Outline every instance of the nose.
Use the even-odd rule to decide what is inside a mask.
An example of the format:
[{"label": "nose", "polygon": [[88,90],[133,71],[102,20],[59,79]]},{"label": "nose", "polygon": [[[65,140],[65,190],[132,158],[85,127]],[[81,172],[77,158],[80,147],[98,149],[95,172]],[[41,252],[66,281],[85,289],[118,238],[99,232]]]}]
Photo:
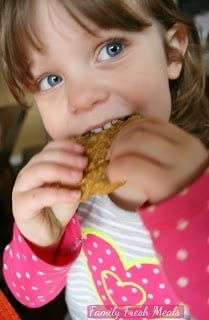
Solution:
[{"label": "nose", "polygon": [[108,98],[109,94],[107,89],[104,84],[101,83],[101,78],[99,82],[99,78],[86,76],[78,78],[73,82],[72,80],[70,84],[69,83],[68,94],[68,107],[70,112],[73,113],[79,113],[92,109],[96,106],[105,102]]}]

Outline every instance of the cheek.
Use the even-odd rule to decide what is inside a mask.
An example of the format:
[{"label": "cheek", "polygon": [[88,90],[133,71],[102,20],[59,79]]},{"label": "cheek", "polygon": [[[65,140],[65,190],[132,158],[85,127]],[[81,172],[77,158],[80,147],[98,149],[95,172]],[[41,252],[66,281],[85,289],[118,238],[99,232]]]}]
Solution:
[{"label": "cheek", "polygon": [[135,110],[142,114],[142,116],[149,117],[156,117],[160,118],[164,120],[169,120],[171,111],[171,99],[169,86],[168,79],[163,75],[159,75],[151,73],[147,73],[141,74],[140,72],[137,77],[127,84],[126,91],[127,97],[131,103]]},{"label": "cheek", "polygon": [[63,128],[61,119],[59,118],[61,117],[57,117],[57,114],[55,115],[54,116],[52,112],[51,114],[51,110],[47,112],[47,108],[45,112],[45,109],[44,112],[39,110],[42,121],[43,124],[45,129],[49,135],[52,139],[60,139],[64,137],[64,133],[62,128]]},{"label": "cheek", "polygon": [[56,123],[53,123],[55,122],[51,120],[50,116],[46,117],[43,117],[42,120],[45,128],[47,132],[52,139],[53,139],[57,138],[55,136],[55,132],[56,134],[58,128]]},{"label": "cheek", "polygon": [[43,99],[42,97],[38,99],[36,99],[36,102],[40,116],[41,116],[42,122],[47,132],[52,139],[62,139],[66,137],[65,131],[66,127],[66,124],[63,119],[64,118],[66,122],[66,116],[62,113],[60,107],[58,110],[56,106],[58,105],[58,106],[62,105],[62,104],[56,101],[52,101],[52,99]]}]

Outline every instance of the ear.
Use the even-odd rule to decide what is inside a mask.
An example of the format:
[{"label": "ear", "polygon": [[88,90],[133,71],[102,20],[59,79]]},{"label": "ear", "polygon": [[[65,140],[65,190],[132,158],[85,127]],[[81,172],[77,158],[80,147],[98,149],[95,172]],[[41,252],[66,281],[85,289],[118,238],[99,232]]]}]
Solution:
[{"label": "ear", "polygon": [[[184,56],[188,46],[188,37],[187,33],[186,28],[183,24],[179,23],[175,23],[167,32],[166,35],[167,44],[169,48],[170,52],[172,52],[172,48],[173,49],[178,52],[181,57],[183,57]],[[178,78],[181,72],[183,63],[182,59],[177,58],[177,57],[174,53],[173,57],[171,53],[168,63],[168,76],[170,80],[173,80]]]}]

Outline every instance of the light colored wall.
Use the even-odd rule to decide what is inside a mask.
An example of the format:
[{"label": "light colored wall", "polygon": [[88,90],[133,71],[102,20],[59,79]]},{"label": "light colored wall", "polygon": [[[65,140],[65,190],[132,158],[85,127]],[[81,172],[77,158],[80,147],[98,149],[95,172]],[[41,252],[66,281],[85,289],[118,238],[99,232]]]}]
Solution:
[{"label": "light colored wall", "polygon": [[[17,141],[15,147],[13,151],[13,155],[18,155],[22,153],[23,149],[36,146],[41,145],[45,143],[46,137],[40,118],[39,114],[36,108],[32,106],[29,110],[21,130],[18,136]],[[16,102],[10,93],[7,86],[1,76],[0,77],[0,108],[1,106],[10,105]]]}]

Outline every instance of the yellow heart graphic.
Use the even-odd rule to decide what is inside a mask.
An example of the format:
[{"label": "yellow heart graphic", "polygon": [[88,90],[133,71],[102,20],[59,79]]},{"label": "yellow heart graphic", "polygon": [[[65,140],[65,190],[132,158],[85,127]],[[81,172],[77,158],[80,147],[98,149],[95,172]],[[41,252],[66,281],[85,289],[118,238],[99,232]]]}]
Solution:
[{"label": "yellow heart graphic", "polygon": [[124,288],[128,286],[132,286],[130,287],[135,288],[141,293],[142,297],[141,300],[136,303],[135,305],[143,305],[146,300],[146,293],[145,291],[140,285],[133,282],[127,282],[122,281],[120,277],[113,272],[109,270],[103,270],[101,274],[101,279],[106,293],[109,299],[113,305],[117,305],[117,304],[113,299],[109,291],[107,284],[106,279],[109,275],[115,279],[119,287],[123,287]]}]

